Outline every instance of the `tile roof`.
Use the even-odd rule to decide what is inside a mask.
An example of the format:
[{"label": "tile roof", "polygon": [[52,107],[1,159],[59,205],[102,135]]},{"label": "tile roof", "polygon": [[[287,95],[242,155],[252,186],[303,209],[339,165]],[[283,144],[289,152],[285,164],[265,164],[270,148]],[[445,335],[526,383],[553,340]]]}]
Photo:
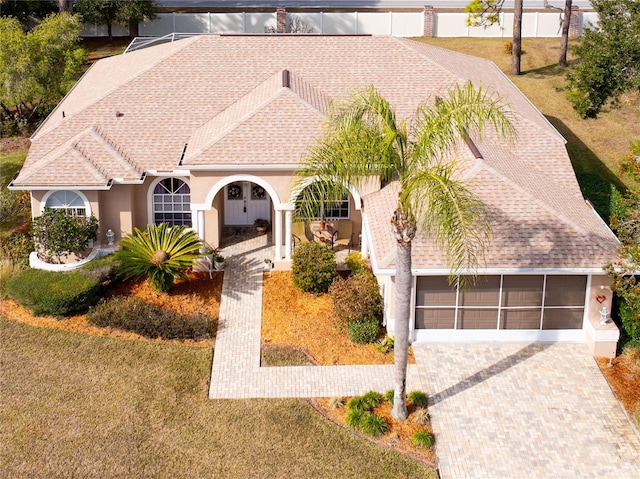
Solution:
[{"label": "tile roof", "polygon": [[[511,106],[518,139],[509,145],[490,135],[476,143],[484,159],[478,161],[466,152],[466,174],[493,214],[493,241],[486,257],[487,267],[558,267],[599,267],[615,248],[617,240],[583,200],[561,136],[492,62],[405,39],[370,36],[323,36],[233,35],[193,37],[101,60],[89,70],[33,136],[28,158],[13,185],[27,188],[43,185],[104,186],[114,181],[136,181],[145,171],[184,168],[290,165],[293,169],[317,138],[330,100],[372,83],[394,106],[399,120],[410,118],[420,103],[470,79],[500,94]],[[395,248],[386,220],[395,204],[394,184],[365,198],[365,215],[369,220],[378,268],[394,268]],[[415,268],[445,268],[443,257],[422,234],[417,236],[413,250]]]}]

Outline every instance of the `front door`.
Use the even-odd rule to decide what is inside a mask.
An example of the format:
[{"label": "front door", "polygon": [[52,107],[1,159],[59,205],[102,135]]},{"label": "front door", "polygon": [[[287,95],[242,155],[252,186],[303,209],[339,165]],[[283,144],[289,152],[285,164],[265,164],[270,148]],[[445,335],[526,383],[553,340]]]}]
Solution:
[{"label": "front door", "polygon": [[270,199],[265,189],[255,183],[247,182],[235,182],[225,186],[225,225],[252,225],[259,218],[270,220]]}]

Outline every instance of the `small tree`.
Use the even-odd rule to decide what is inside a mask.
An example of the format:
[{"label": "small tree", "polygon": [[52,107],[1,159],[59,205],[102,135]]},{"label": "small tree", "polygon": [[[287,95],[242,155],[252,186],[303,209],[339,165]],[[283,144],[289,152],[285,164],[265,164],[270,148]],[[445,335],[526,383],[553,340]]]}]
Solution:
[{"label": "small tree", "polygon": [[42,215],[35,218],[32,222],[32,229],[37,247],[50,257],[56,257],[60,264],[62,254],[79,253],[86,249],[90,241],[97,240],[98,222],[94,216],[86,217],[70,216],[64,210],[46,208]]},{"label": "small tree", "polygon": [[110,41],[113,39],[112,32],[112,25],[117,24],[128,25],[133,36],[137,35],[137,23],[143,20],[153,20],[157,15],[157,10],[159,6],[156,0],[79,0],[74,7],[74,12],[80,14],[86,22],[101,24],[107,25],[108,36]]},{"label": "small tree", "polygon": [[21,24],[14,18],[0,18],[0,86],[0,116],[18,123],[25,122],[32,124],[43,118],[67,92],[79,77],[86,55],[86,51],[79,46],[80,22],[78,17],[65,13],[50,15],[30,32],[24,33]]},{"label": "small tree", "polygon": [[176,226],[171,226],[165,222],[158,225],[150,225],[144,232],[134,227],[134,234],[128,236],[121,240],[119,244],[123,249],[116,252],[116,258],[121,261],[119,273],[126,278],[148,275],[151,286],[159,292],[167,292],[173,284],[174,278],[189,279],[184,270],[192,266],[194,260],[202,256],[198,251],[203,244],[194,231],[187,231],[186,225]]}]

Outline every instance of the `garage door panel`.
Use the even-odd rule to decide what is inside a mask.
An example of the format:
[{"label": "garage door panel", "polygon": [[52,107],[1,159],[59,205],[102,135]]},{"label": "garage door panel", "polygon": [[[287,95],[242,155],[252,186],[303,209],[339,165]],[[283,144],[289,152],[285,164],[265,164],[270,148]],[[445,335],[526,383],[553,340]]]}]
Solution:
[{"label": "garage door panel", "polygon": [[461,289],[460,294],[460,304],[463,306],[498,306],[499,302],[500,282],[500,276],[482,276],[477,279],[476,285],[472,288],[466,289]]},{"label": "garage door panel", "polygon": [[458,329],[496,329],[497,325],[498,309],[474,309],[466,308],[459,311]]},{"label": "garage door panel", "polygon": [[503,282],[502,307],[530,306],[542,306],[542,301],[544,278],[542,275],[525,275],[521,276],[504,276]]},{"label": "garage door panel", "polygon": [[449,285],[448,278],[444,276],[436,276],[434,277],[418,277],[416,284],[417,291],[416,300],[416,306],[455,306],[456,300],[456,295],[455,286]]},{"label": "garage door panel", "polygon": [[545,308],[542,329],[545,330],[572,329],[581,329],[583,325],[584,308]]},{"label": "garage door panel", "polygon": [[502,310],[501,315],[501,329],[511,329],[515,330],[528,329],[540,329],[541,309],[514,310]]},{"label": "garage door panel", "polygon": [[455,309],[451,308],[451,309],[446,308],[440,309],[424,309],[420,308],[416,310],[415,327],[418,329],[453,329],[455,322]]}]

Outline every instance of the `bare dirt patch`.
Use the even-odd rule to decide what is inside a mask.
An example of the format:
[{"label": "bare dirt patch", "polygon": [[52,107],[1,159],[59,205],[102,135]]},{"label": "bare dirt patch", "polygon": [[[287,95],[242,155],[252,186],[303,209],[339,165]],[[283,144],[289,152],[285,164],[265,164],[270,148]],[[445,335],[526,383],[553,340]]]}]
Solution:
[{"label": "bare dirt patch", "polygon": [[[377,364],[393,364],[393,353],[384,354],[378,351],[375,344],[363,345],[352,343],[346,330],[338,326],[337,320],[334,315],[330,298],[326,294],[317,296],[311,293],[304,293],[294,286],[289,271],[275,271],[271,277],[265,274],[263,292],[262,344],[267,345],[293,346],[303,349],[320,365]],[[409,363],[416,363],[410,348],[409,355]],[[385,336],[383,331],[381,338]]]},{"label": "bare dirt patch", "polygon": [[[150,287],[147,281],[141,280],[131,280],[116,283],[107,290],[105,297],[133,295],[147,302],[185,314],[205,314],[211,317],[213,321],[217,322],[222,288],[222,273],[214,273],[212,280],[207,273],[189,273],[190,281],[178,280],[172,289],[168,294],[158,293]],[[14,300],[5,300],[0,302],[0,314],[8,319],[35,326],[93,335],[111,337],[123,339],[157,342],[169,342],[185,344],[202,347],[211,347],[214,340],[198,341],[169,341],[158,339],[151,340],[134,333],[108,328],[99,328],[88,323],[85,315],[76,315],[61,319],[49,316],[35,316],[28,310],[19,305]]]},{"label": "bare dirt patch", "polygon": [[0,138],[0,153],[8,153],[21,150],[26,150],[30,145],[29,138],[25,137],[8,137],[4,138]]}]

